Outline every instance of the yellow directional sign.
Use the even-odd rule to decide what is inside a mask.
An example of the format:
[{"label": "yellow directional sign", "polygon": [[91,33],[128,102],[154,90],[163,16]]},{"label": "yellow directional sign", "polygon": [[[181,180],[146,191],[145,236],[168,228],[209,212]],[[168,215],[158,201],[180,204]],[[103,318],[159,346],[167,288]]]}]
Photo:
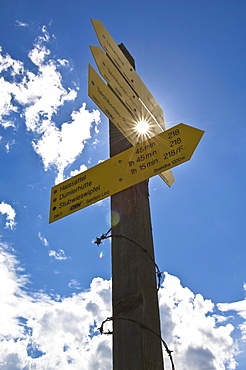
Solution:
[{"label": "yellow directional sign", "polygon": [[157,102],[151,93],[147,88],[141,79],[131,65],[120,49],[100,20],[91,19],[94,28],[100,43],[103,48],[121,73],[135,91],[150,112],[155,118],[158,123],[165,129],[164,118],[162,109]]},{"label": "yellow directional sign", "polygon": [[124,106],[114,93],[104,82],[96,72],[93,67],[89,65],[88,90],[88,95],[97,105],[103,112],[114,124],[129,141],[134,144],[138,142],[136,128],[134,131],[134,127],[136,127],[136,120],[128,110]]},{"label": "yellow directional sign", "polygon": [[127,82],[122,75],[109,58],[103,51],[100,47],[94,46],[90,46],[90,48],[100,73],[114,91],[118,97],[126,106],[131,112],[138,122],[143,120],[147,122],[150,126],[155,127],[155,135],[162,132],[163,128],[155,121],[149,112],[142,103],[139,99],[137,95]]},{"label": "yellow directional sign", "polygon": [[[96,72],[90,64],[89,66],[88,94],[91,98],[103,112],[113,123],[121,132],[128,140],[132,145],[135,145],[143,140],[143,136],[141,136],[137,130],[137,120],[127,109],[121,102],[114,93],[104,82]],[[174,178],[170,170],[161,176],[168,186],[172,185],[174,181]],[[161,130],[159,126],[155,124],[151,125],[150,123],[149,127],[148,134],[151,137],[159,134]]]},{"label": "yellow directional sign", "polygon": [[[96,72],[93,67],[89,65],[89,69],[88,94],[97,105],[104,113],[116,126],[123,134],[127,139],[129,135],[133,143],[131,144],[136,144],[141,139],[136,129],[137,123],[141,120],[131,114],[117,97],[112,91],[104,82]],[[155,136],[163,131],[151,118],[150,121],[145,120],[149,123],[149,127],[148,134],[151,136]],[[144,112],[144,106],[142,112]]]},{"label": "yellow directional sign", "polygon": [[119,192],[166,170],[176,166],[189,160],[203,135],[204,131],[195,128],[182,123],[121,153],[53,187],[51,191],[50,217],[49,222],[51,223],[103,199]]}]

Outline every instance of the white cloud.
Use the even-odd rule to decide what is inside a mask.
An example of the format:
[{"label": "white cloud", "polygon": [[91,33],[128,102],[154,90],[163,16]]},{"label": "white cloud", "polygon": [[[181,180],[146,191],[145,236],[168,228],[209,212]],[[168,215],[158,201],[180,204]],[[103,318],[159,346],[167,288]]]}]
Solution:
[{"label": "white cloud", "polygon": [[46,57],[46,56],[50,54],[50,52],[46,47],[39,44],[36,44],[34,48],[30,51],[28,55],[32,62],[36,65],[40,67],[43,63]]},{"label": "white cloud", "polygon": [[75,279],[71,279],[71,280],[68,285],[69,288],[81,289],[80,283]]},{"label": "white cloud", "polygon": [[42,236],[40,232],[38,233],[38,237],[41,241],[44,246],[49,246],[48,240],[44,237]]},{"label": "white cloud", "polygon": [[72,369],[98,370],[96,369],[108,370],[111,366],[111,338],[98,335],[97,328],[111,310],[111,283],[99,278],[93,279],[89,290],[66,298],[48,296],[43,293],[28,295],[25,289],[28,279],[20,268],[16,258],[6,245],[0,244],[0,266],[1,280],[0,291],[1,297],[0,302],[1,316],[0,339],[0,368],[13,369],[53,369],[57,368],[66,370],[71,363]]},{"label": "white cloud", "polygon": [[11,147],[15,144],[15,140],[10,140],[12,141],[7,142],[5,146],[7,154],[8,152],[9,154]]},{"label": "white cloud", "polygon": [[[51,120],[54,115],[57,114],[59,108],[63,105],[65,101],[72,100],[78,95],[74,90],[67,91],[63,88],[61,78],[62,80],[61,74],[57,71],[56,66],[51,60],[48,64],[39,65],[39,73],[35,74],[31,72],[27,72],[22,84],[12,84],[12,92],[16,101],[23,106],[23,113],[27,130],[40,134],[44,133],[51,124]],[[39,55],[40,59],[43,58],[43,53],[37,50],[36,63]]]},{"label": "white cloud", "polygon": [[8,54],[2,55],[2,47],[0,46],[0,72],[1,74],[4,70],[5,71],[9,70],[11,75],[20,74],[24,71],[24,66],[22,62],[12,59],[10,55]]},{"label": "white cloud", "polygon": [[15,26],[22,27],[28,27],[28,24],[20,21],[18,20],[16,20],[15,24],[17,25]]},{"label": "white cloud", "polygon": [[[58,249],[57,251],[48,249],[48,255],[51,257],[55,258],[57,260],[65,260],[69,257],[67,257],[64,250],[62,249]],[[40,231],[38,234],[38,237],[44,246],[49,247],[49,243],[47,239],[41,235]]]},{"label": "white cloud", "polygon": [[58,251],[50,250],[49,251],[49,255],[50,257],[54,257],[57,260],[65,260],[67,259],[67,255],[66,257],[64,250],[60,249],[56,250]]},{"label": "white cloud", "polygon": [[187,288],[182,287],[180,280],[176,277],[166,273],[160,294],[159,302],[160,304],[160,313],[162,324],[162,334],[170,349],[174,351],[175,362],[177,369],[190,370],[188,369],[199,370],[204,369],[215,370],[236,369],[236,364],[235,357],[237,350],[237,346],[231,335],[235,327],[230,323],[223,325],[216,320],[217,315],[213,315],[214,309],[214,305],[210,300],[206,300],[199,294],[195,294]]},{"label": "white cloud", "polygon": [[[29,369],[68,369],[70,364],[72,369],[97,370],[108,370],[112,368],[111,355],[112,337],[100,335],[97,329],[105,319],[111,315],[111,282],[100,278],[94,278],[88,290],[77,294],[73,293],[71,297],[54,297],[41,293],[32,294],[25,289],[28,280],[12,251],[6,245],[0,244],[0,268],[1,280],[0,291],[1,297],[0,302],[1,318],[2,324],[0,330],[0,368]],[[213,302],[206,300],[199,294],[195,295],[187,288],[182,287],[179,279],[166,273],[164,282],[159,292],[160,311],[162,322],[162,336],[173,353],[176,369],[189,370],[227,370],[236,368],[235,358],[236,344],[231,335],[233,328],[231,324],[222,325],[215,319]],[[172,369],[165,353],[165,370]],[[76,288],[80,283],[76,280],[70,280],[70,286]]]},{"label": "white cloud", "polygon": [[23,290],[28,281],[27,275],[23,274],[18,261],[8,246],[0,241],[0,274],[1,278],[0,291],[0,307],[1,317],[0,338],[5,338],[5,340],[12,339],[16,337],[22,337],[23,328],[19,326],[18,317],[23,314],[23,303],[28,305],[32,299],[26,295]]},{"label": "white cloud", "polygon": [[13,207],[10,205],[2,201],[2,203],[0,203],[0,213],[6,215],[6,222],[5,226],[6,228],[10,228],[12,231],[16,224],[15,219],[16,213]]},{"label": "white cloud", "polygon": [[[33,48],[28,55],[31,60],[37,67],[37,72],[32,72],[24,69],[23,63],[16,61],[9,56],[0,54],[0,69],[8,72],[14,78],[6,80],[2,77],[0,80],[0,124],[6,128],[11,126],[15,127],[12,113],[17,112],[24,120],[27,130],[32,132],[34,136],[32,144],[35,151],[41,157],[45,170],[52,168],[57,170],[56,184],[64,180],[64,171],[67,166],[75,161],[78,155],[82,152],[85,145],[85,141],[91,137],[90,129],[94,126],[95,133],[98,133],[97,125],[100,121],[100,115],[99,111],[88,111],[84,102],[79,110],[71,112],[71,121],[62,123],[60,128],[54,123],[60,108],[68,101],[74,100],[77,96],[77,91],[71,88],[65,89],[62,83],[62,76],[58,69],[62,66],[66,66],[70,63],[65,59],[49,59],[51,52],[47,47],[50,37],[44,26],[42,29],[42,35],[37,38]],[[18,74],[19,78],[17,83],[14,77]]]},{"label": "white cloud", "polygon": [[218,304],[218,308],[222,311],[224,312],[233,311],[242,318],[243,318],[244,321],[243,322],[238,324],[238,326],[242,333],[242,340],[245,341],[246,341],[246,300],[241,301],[229,303],[224,303]]},{"label": "white cloud", "polygon": [[70,172],[70,175],[71,177],[76,175],[87,170],[87,166],[83,164],[82,164],[79,169],[80,170],[75,170]]},{"label": "white cloud", "polygon": [[[10,116],[12,111],[17,112],[16,102],[20,105],[27,129],[34,132],[41,133],[45,131],[48,121],[50,121],[53,115],[57,113],[59,107],[63,105],[65,101],[74,99],[77,95],[76,91],[70,89],[68,92],[62,85],[62,77],[57,68],[57,63],[53,60],[45,60],[50,52],[43,43],[49,40],[49,36],[45,30],[44,35],[38,39],[33,48],[28,55],[34,64],[38,66],[38,71],[36,74],[24,69],[23,63],[12,59],[8,54],[4,55],[0,54],[0,72],[4,71],[9,73],[7,81],[3,76],[0,80],[0,89],[1,93],[0,100],[0,121],[6,122],[5,116]],[[19,82],[16,82],[15,76],[19,74]],[[10,75],[13,77],[11,81]]]},{"label": "white cloud", "polygon": [[68,66],[69,65],[69,61],[65,59],[57,59],[58,62],[63,66]]},{"label": "white cloud", "polygon": [[0,78],[0,123],[5,129],[9,127],[15,127],[14,123],[9,119],[10,114],[17,111],[17,109],[12,103],[12,97],[11,95],[12,91],[12,87],[10,83],[6,81],[2,78]]},{"label": "white cloud", "polygon": [[89,112],[86,108],[85,102],[78,111],[74,111],[71,115],[72,119],[71,123],[67,122],[62,124],[61,129],[59,129],[51,123],[40,139],[33,143],[33,146],[36,152],[41,156],[45,170],[49,169],[50,167],[54,166],[58,169],[58,173],[56,183],[58,183],[64,180],[64,171],[67,166],[72,163],[82,151],[85,144],[85,140],[90,138],[90,129],[93,121],[98,125],[99,119],[99,114],[97,111]]}]

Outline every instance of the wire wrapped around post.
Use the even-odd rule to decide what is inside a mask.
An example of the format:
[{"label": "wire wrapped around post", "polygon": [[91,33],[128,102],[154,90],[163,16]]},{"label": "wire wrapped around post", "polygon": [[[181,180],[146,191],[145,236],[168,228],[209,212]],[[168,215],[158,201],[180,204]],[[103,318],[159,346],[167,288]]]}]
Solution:
[{"label": "wire wrapped around post", "polygon": [[131,242],[137,246],[141,251],[143,251],[154,264],[156,269],[156,273],[158,281],[157,286],[157,291],[159,291],[161,285],[161,281],[163,272],[161,272],[158,266],[152,257],[151,257],[146,249],[134,241],[123,235],[113,235],[115,234],[108,235],[112,229],[111,227],[107,232],[107,233],[101,235],[101,237],[96,237],[96,240],[93,242],[99,246],[103,241],[104,240],[110,238],[122,238],[127,240]]},{"label": "wire wrapped around post", "polygon": [[168,355],[172,366],[172,370],[175,370],[175,367],[174,362],[172,356],[172,351],[168,347],[166,343],[162,338],[161,336],[160,336],[153,330],[144,324],[135,320],[118,317],[117,318],[111,317],[109,317],[103,321],[101,325],[98,329],[100,332],[100,334],[109,335],[113,334],[113,331],[107,330],[109,331],[104,331],[104,324],[107,322],[115,320],[123,320],[132,322],[137,324],[143,329],[147,330],[151,332],[158,337],[161,341]]}]

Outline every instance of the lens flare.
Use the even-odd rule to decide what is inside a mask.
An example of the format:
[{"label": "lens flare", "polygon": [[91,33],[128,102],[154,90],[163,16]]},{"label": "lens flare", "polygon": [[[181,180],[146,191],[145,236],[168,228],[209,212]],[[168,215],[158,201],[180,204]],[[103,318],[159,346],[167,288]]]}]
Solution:
[{"label": "lens flare", "polygon": [[103,258],[104,254],[102,250],[99,255],[99,258]]},{"label": "lens flare", "polygon": [[118,212],[116,211],[112,211],[111,214],[111,224],[112,226],[116,226],[119,222],[120,220],[120,216]]}]

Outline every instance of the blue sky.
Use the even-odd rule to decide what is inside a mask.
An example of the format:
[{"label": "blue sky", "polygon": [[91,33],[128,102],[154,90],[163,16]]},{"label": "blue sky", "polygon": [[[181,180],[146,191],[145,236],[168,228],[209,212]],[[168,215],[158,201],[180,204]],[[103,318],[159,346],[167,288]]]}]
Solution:
[{"label": "blue sky", "polygon": [[[111,313],[111,252],[109,239],[98,248],[92,241],[110,228],[110,200],[106,199],[56,222],[48,224],[50,189],[55,184],[99,163],[109,157],[108,120],[89,97],[87,91],[88,63],[97,69],[88,45],[100,46],[89,18],[101,20],[116,42],[123,42],[135,59],[137,72],[163,109],[167,128],[182,122],[206,131],[191,161],[172,169],[176,182],[170,188],[157,176],[150,179],[149,186],[152,222],[156,261],[161,271],[166,271],[159,297],[163,337],[173,351],[176,367],[186,369],[245,369],[246,302],[245,247],[245,156],[246,152],[245,105],[245,21],[246,1],[128,1],[51,1],[1,1],[0,20],[0,169],[0,222],[1,316],[0,369],[81,369],[81,357],[86,370],[111,369],[111,337],[97,335],[96,329]],[[166,370],[170,366],[165,356]]]}]

